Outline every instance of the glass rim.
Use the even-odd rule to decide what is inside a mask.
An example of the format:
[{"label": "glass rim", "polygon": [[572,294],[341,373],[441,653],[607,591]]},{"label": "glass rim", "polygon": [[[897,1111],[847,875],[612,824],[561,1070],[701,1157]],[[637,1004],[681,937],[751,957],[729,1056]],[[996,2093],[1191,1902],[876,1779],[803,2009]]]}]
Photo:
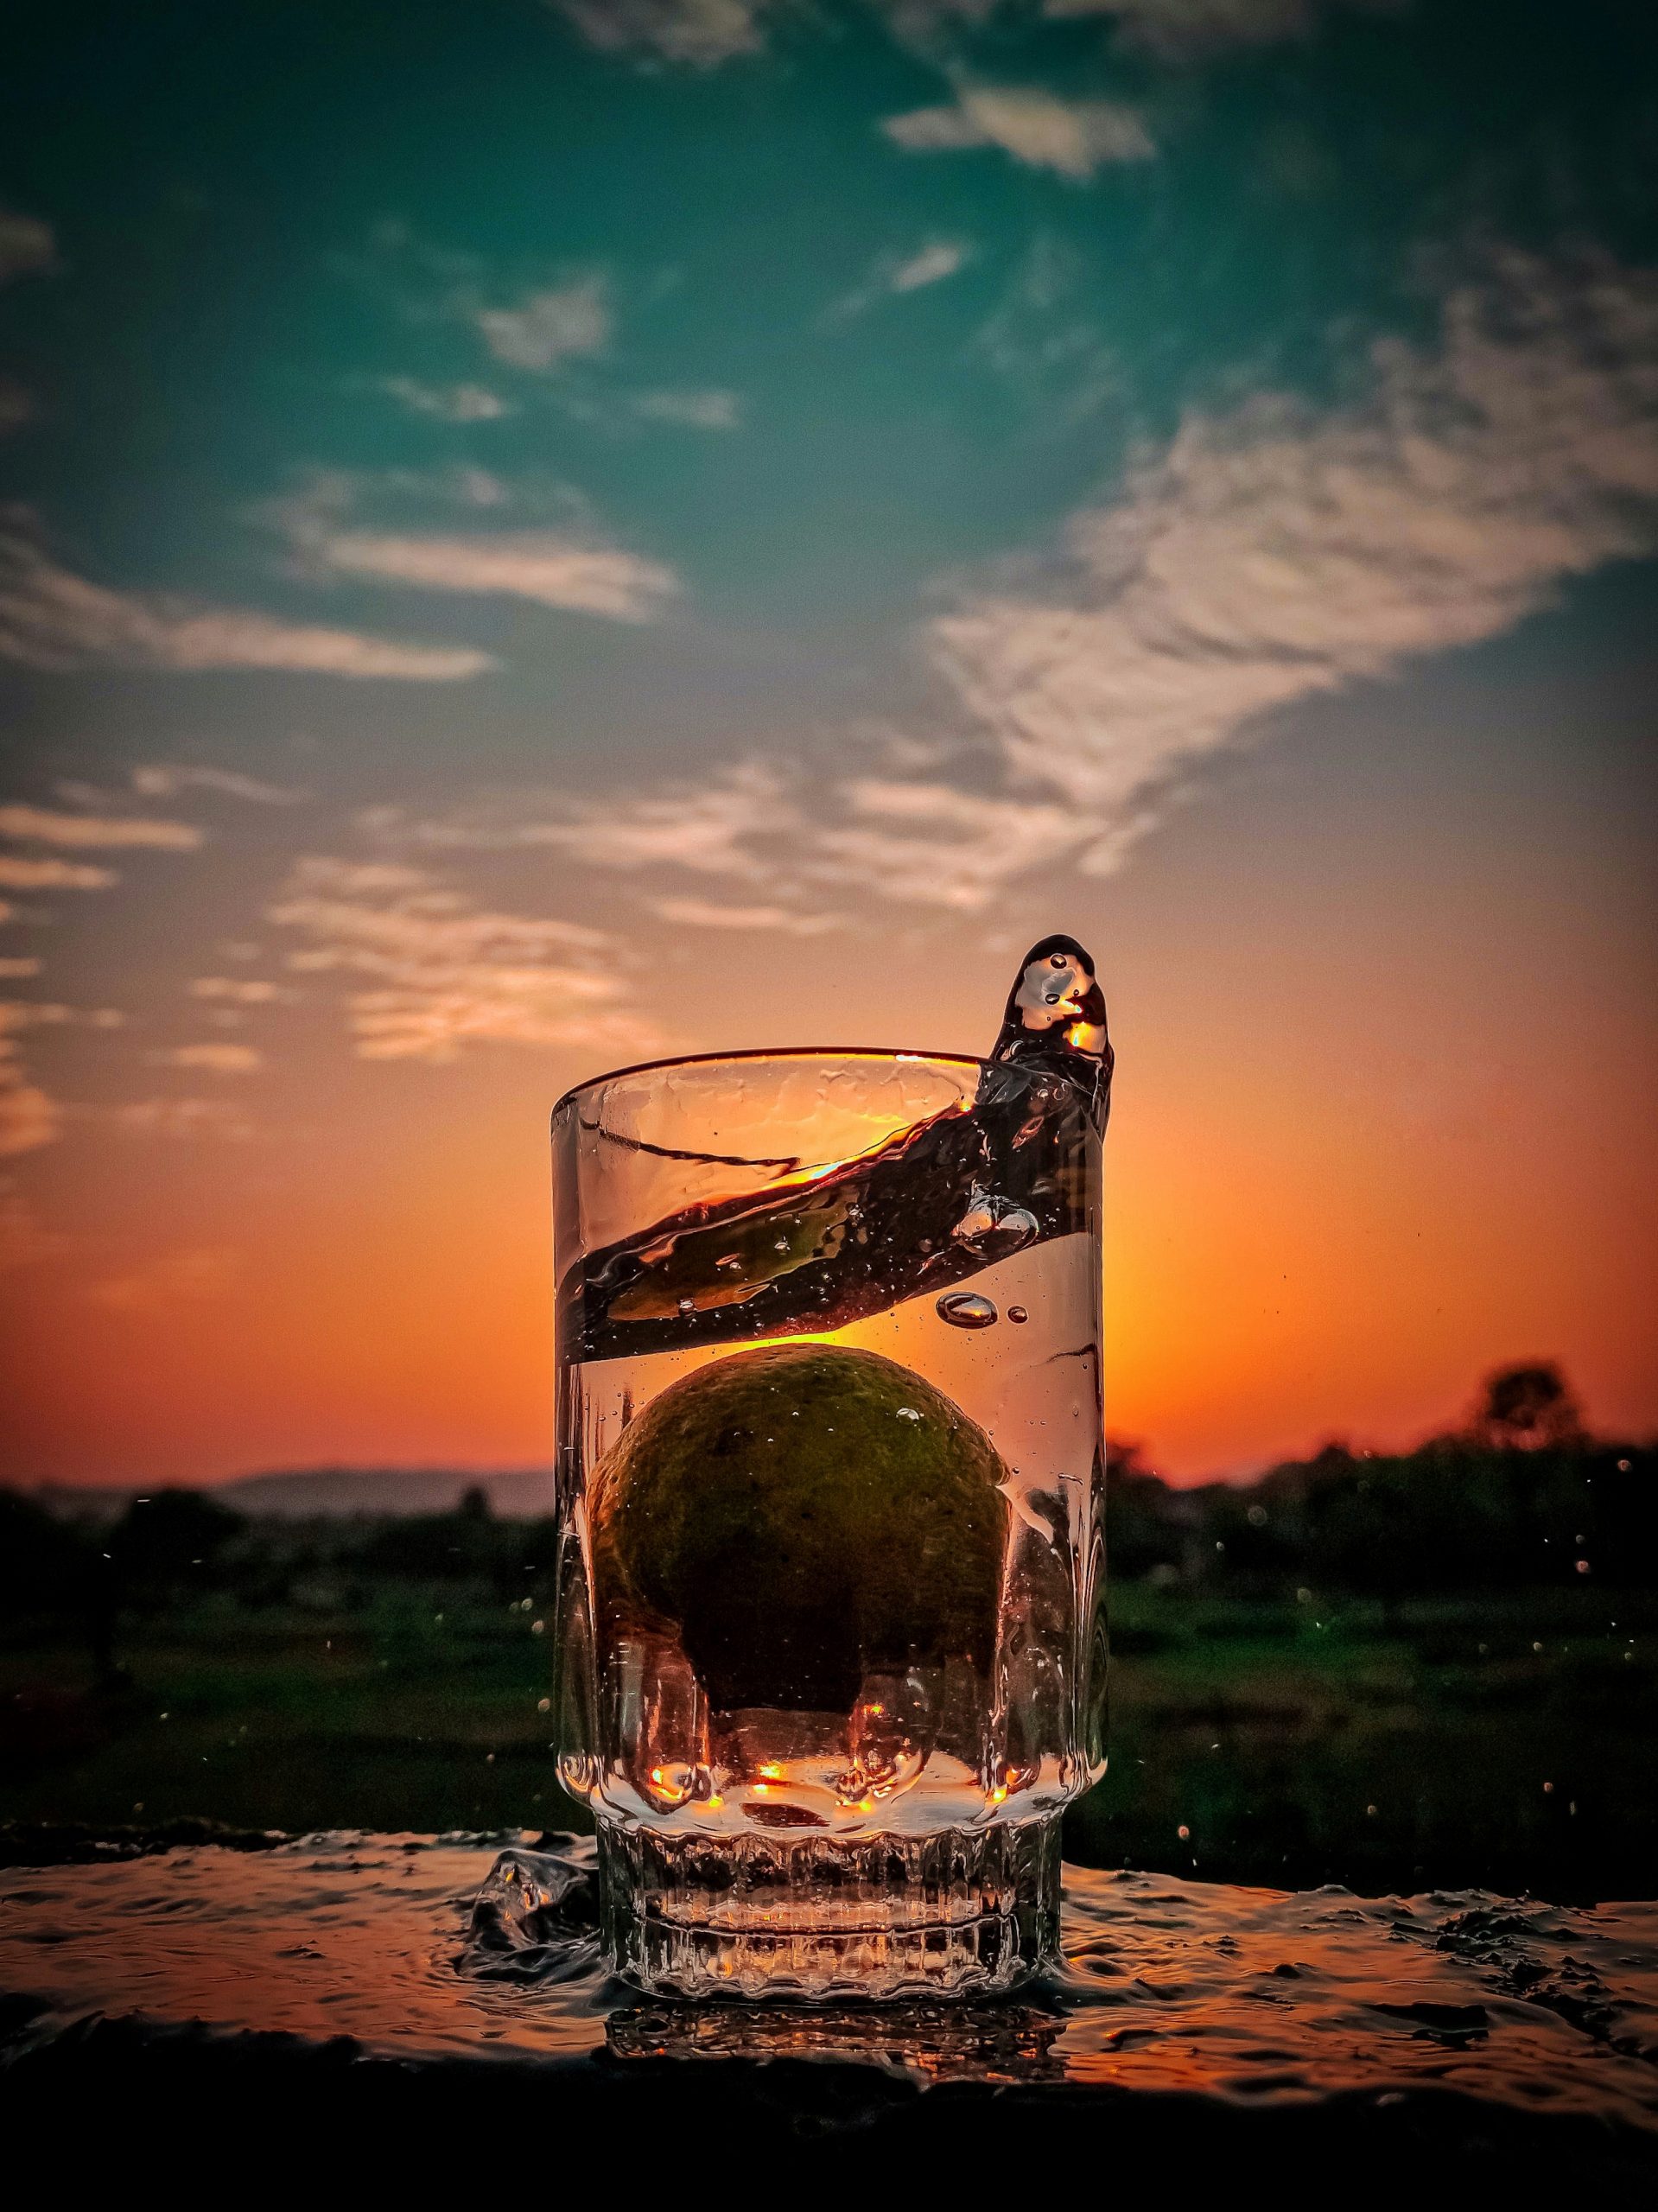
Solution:
[{"label": "glass rim", "polygon": [[999,1064],[974,1055],[904,1048],[816,1046],[785,1047],[765,1047],[669,1056],[641,1061],[597,1074],[569,1087],[555,1102],[549,1114],[552,1120],[587,1092],[626,1077],[666,1072],[681,1068],[772,1061],[782,1062],[831,1059],[912,1062],[987,1071]]}]

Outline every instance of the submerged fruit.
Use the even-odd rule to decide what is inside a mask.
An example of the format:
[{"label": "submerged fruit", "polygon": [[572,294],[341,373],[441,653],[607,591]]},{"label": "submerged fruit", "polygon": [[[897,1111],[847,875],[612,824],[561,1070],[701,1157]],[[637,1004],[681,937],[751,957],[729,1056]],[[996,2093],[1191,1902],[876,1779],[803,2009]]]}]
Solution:
[{"label": "submerged fruit", "polygon": [[808,1342],[765,1345],[717,1361],[665,1389],[626,1429],[595,1470],[589,1501],[596,1606],[604,1638],[676,1630],[715,1707],[849,1711],[866,1673],[964,1658],[988,1672],[994,1650],[1007,1510],[998,1487],[1007,1471],[988,1437],[943,1394],[911,1370],[873,1352]]}]

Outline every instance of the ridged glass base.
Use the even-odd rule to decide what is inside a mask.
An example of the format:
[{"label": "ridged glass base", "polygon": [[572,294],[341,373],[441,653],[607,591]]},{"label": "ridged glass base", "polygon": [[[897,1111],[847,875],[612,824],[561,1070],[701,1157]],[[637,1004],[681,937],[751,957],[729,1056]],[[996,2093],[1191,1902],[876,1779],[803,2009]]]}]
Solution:
[{"label": "ridged glass base", "polygon": [[1057,1949],[1059,1903],[1059,1821],[859,1841],[808,1837],[671,1835],[599,1824],[602,1929],[608,1962],[632,1982],[657,1995],[816,2000],[981,1995],[1009,1990],[1040,1970]]}]

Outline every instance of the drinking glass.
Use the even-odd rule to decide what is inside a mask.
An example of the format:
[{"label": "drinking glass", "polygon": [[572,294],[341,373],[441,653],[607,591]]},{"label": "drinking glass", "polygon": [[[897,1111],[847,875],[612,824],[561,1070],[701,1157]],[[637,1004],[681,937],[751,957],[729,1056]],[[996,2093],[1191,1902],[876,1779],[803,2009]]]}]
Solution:
[{"label": "drinking glass", "polygon": [[833,1999],[1003,1991],[1039,1969],[1057,1940],[1060,1812],[1104,1770],[1101,1136],[1078,1090],[1043,1071],[912,1052],[791,1051],[664,1062],[599,1077],[569,1092],[553,1113],[557,1362],[556,1749],[562,1783],[596,1819],[604,1940],[612,1966],[651,1993]]}]

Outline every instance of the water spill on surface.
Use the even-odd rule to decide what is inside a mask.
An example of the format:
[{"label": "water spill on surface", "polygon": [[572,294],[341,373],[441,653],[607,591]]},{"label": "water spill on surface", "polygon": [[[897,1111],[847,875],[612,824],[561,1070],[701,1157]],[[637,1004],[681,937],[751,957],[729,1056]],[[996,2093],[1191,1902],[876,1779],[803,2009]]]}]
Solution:
[{"label": "water spill on surface", "polygon": [[382,2056],[432,2059],[496,2052],[523,2057],[831,2056],[899,2069],[917,2081],[990,2080],[1183,2091],[1234,2105],[1298,2104],[1360,2091],[1378,2097],[1432,2088],[1534,2113],[1592,2115],[1658,2133],[1658,1904],[1572,1909],[1465,1892],[1370,1901],[1334,1890],[1295,1895],[1067,1869],[1064,1968],[1023,1999],[999,2004],[834,2009],[648,2004],[605,1977],[594,1940],[591,1845],[499,1853],[496,1840],[350,1835],[306,1838],[262,1853],[195,1847],[125,1861],[0,1871],[0,1986],[37,2005],[22,2038],[34,2050],[94,2015],[168,2026],[193,2021],[219,2035],[272,2029],[316,2044],[341,2036]]}]

